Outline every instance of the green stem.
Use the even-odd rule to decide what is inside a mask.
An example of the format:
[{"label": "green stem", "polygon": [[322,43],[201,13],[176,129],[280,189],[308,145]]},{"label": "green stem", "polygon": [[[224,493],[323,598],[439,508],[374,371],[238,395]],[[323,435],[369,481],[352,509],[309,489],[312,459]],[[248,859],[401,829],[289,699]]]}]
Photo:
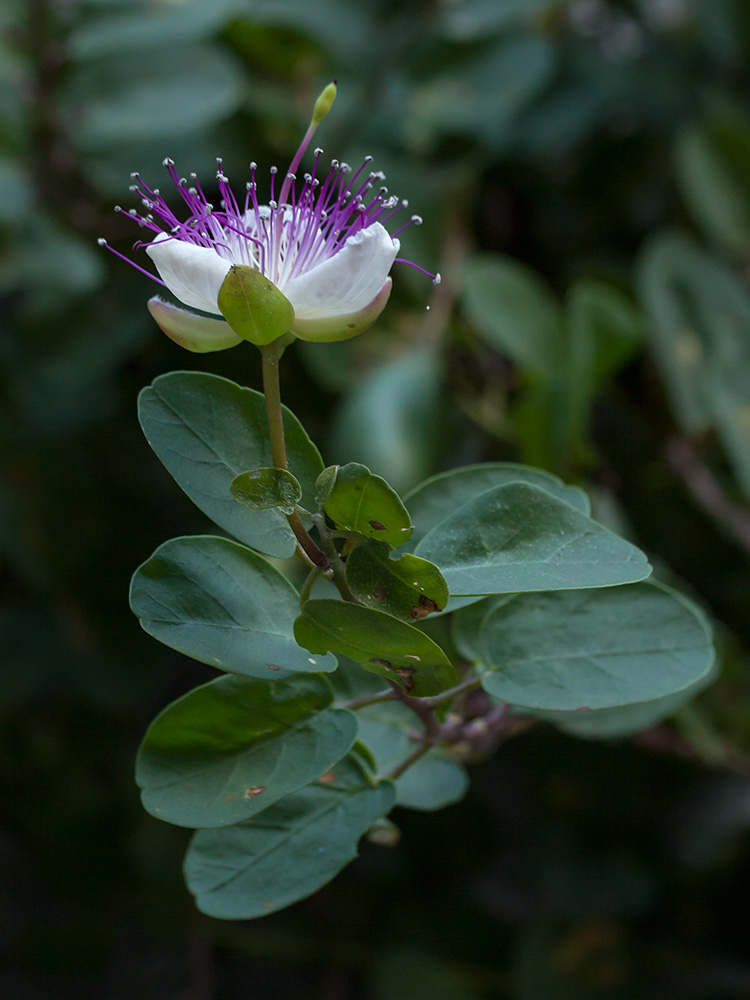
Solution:
[{"label": "green stem", "polygon": [[323,514],[312,514],[312,520],[318,531],[324,551],[329,560],[328,564],[333,574],[333,581],[345,601],[358,604],[347,583],[345,566],[336,548],[332,537],[325,524],[325,518]]},{"label": "green stem", "polygon": [[313,566],[307,576],[300,591],[300,606],[302,609],[309,598],[312,588],[317,580],[323,572],[321,567]]},{"label": "green stem", "polygon": [[[276,468],[288,470],[280,391],[279,370],[279,341],[260,346],[262,361],[262,374],[271,448],[272,460]],[[324,552],[318,547],[305,528],[298,514],[294,512],[286,517],[302,550],[313,565],[324,569],[329,566],[329,561]]]}]

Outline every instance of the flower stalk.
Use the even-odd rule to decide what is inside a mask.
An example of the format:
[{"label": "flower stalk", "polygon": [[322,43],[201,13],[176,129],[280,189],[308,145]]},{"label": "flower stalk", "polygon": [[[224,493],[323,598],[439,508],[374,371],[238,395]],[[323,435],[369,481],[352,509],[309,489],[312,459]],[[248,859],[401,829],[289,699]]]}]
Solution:
[{"label": "flower stalk", "polygon": [[[280,391],[279,368],[279,340],[261,346],[263,384],[273,465],[277,468],[288,470]],[[326,570],[329,566],[329,560],[325,553],[320,549],[304,527],[298,513],[295,511],[287,515],[288,522],[302,551],[312,565]]]}]

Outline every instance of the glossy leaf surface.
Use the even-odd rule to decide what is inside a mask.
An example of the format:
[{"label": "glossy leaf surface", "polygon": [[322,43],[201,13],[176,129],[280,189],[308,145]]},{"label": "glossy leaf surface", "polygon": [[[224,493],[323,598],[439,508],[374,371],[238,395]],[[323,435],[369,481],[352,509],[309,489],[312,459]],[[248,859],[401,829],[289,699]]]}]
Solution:
[{"label": "glossy leaf surface", "polygon": [[299,596],[289,581],[265,559],[249,549],[230,540],[213,536],[193,536],[166,541],[136,572],[131,583],[130,602],[145,631],[174,649],[222,670],[268,680],[282,678],[293,672],[330,671],[336,669],[335,657],[310,655],[298,647],[293,634],[293,622],[299,611]]},{"label": "glossy leaf surface", "polygon": [[350,750],[357,736],[357,719],[350,711],[331,708],[332,690],[321,676],[309,675],[269,682],[224,676],[190,692],[166,708],[150,726],[137,758],[136,775],[144,807],[158,818],[182,826],[208,828],[237,823],[265,809],[275,801],[316,780]]},{"label": "glossy leaf surface", "polygon": [[232,497],[240,504],[255,509],[269,509],[277,507],[284,513],[291,513],[302,498],[301,486],[294,476],[286,470],[271,467],[252,470],[242,473],[233,480],[230,489]]},{"label": "glossy leaf surface", "polygon": [[582,712],[533,712],[535,716],[550,722],[566,733],[586,739],[614,739],[628,736],[648,728],[669,717],[714,681],[718,672],[715,663],[710,670],[693,684],[677,692],[647,701],[618,707]]},{"label": "glossy leaf surface", "polygon": [[440,567],[452,594],[491,594],[601,587],[635,582],[649,575],[651,568],[642,552],[569,505],[536,486],[523,483],[510,483],[485,492],[465,504],[431,530],[417,545],[416,554],[434,562]]},{"label": "glossy leaf surface", "polygon": [[381,611],[341,601],[324,599],[308,601],[294,626],[294,634],[299,644],[314,653],[336,651],[353,660],[368,670],[394,681],[411,694],[418,697],[433,695],[457,682],[454,668],[441,648],[420,630]]},{"label": "glossy leaf surface", "polygon": [[347,582],[354,595],[363,605],[383,611],[406,621],[419,620],[433,612],[443,610],[448,602],[448,587],[438,568],[432,563],[408,553],[396,558],[391,557],[391,549],[386,543],[371,541],[356,546],[347,559],[346,566]]},{"label": "glossy leaf surface", "polygon": [[640,703],[684,690],[708,674],[714,658],[708,625],[700,611],[689,601],[664,586],[649,582],[631,586],[588,591],[572,591],[518,596],[492,610],[481,624],[481,648],[484,665],[483,686],[490,694],[509,703],[529,708],[582,712]]},{"label": "glossy leaf surface", "polygon": [[[283,514],[278,510],[252,511],[239,506],[230,495],[231,482],[240,474],[249,470],[273,465],[263,395],[217,376],[194,372],[174,372],[159,377],[139,396],[139,418],[149,444],[178,484],[201,510],[221,527],[250,546],[276,557],[290,557],[295,549],[295,540]],[[314,501],[314,482],[324,467],[319,453],[295,417],[284,407],[284,425],[290,471],[301,483],[304,506],[310,508]]]},{"label": "glossy leaf surface", "polygon": [[366,537],[384,541],[394,546],[402,545],[411,535],[411,521],[407,511],[397,494],[382,478],[373,474],[364,466],[356,462],[338,468],[335,480],[325,500],[325,512],[339,530],[354,532]]},{"label": "glossy leaf surface", "polygon": [[493,488],[513,482],[523,482],[538,486],[588,515],[590,507],[586,494],[578,487],[565,485],[559,477],[545,471],[513,463],[487,463],[452,470],[429,478],[404,497],[415,526],[407,547],[412,552],[426,533],[450,516],[464,503]]}]

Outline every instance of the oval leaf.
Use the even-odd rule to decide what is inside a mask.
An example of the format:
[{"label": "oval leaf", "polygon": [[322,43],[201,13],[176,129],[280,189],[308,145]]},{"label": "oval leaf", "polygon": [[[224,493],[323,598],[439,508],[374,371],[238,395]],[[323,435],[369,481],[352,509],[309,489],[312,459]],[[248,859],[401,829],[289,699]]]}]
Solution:
[{"label": "oval leaf", "polygon": [[[267,467],[273,464],[263,395],[215,375],[195,372],[173,372],[159,377],[139,396],[139,418],[147,440],[168,471],[196,505],[218,525],[248,545],[275,557],[289,557],[295,552],[295,538],[280,510],[250,511],[238,505],[231,497],[230,485],[237,476],[248,469]],[[314,503],[314,482],[324,467],[318,451],[292,413],[283,407],[289,468],[301,484],[304,506],[311,510]]]},{"label": "oval leaf", "polygon": [[136,777],[146,810],[161,819],[179,826],[209,828],[241,822],[320,777],[350,750],[357,736],[357,717],[345,710],[331,709],[332,690],[323,677],[308,675],[270,682],[225,676],[193,690],[167,707],[151,724],[137,756]]},{"label": "oval leaf", "polygon": [[233,541],[213,536],[194,536],[173,539],[160,546],[151,557],[138,568],[131,583],[130,604],[145,631],[170,647],[219,669],[266,680],[283,678],[294,672],[333,671],[338,666],[334,657],[310,656],[297,645],[293,633],[293,622],[299,611],[299,597],[292,584],[264,558]]},{"label": "oval leaf", "polygon": [[511,704],[534,709],[581,712],[646,702],[688,688],[709,672],[714,656],[707,623],[697,608],[681,596],[659,584],[649,582],[627,587],[518,596],[494,609],[481,623],[481,648],[485,671],[482,684],[489,694]]},{"label": "oval leaf", "polygon": [[350,861],[356,857],[358,840],[376,820],[388,813],[394,804],[395,790],[390,782],[374,784],[356,755],[350,754],[318,781],[279,801],[252,819],[220,830],[199,830],[192,839],[185,860],[185,876],[189,890],[195,895],[198,908],[208,915],[228,919],[247,919],[266,915],[307,897],[327,883]]},{"label": "oval leaf", "polygon": [[325,512],[338,529],[381,540],[398,547],[408,540],[412,531],[410,517],[398,495],[382,478],[371,473],[366,466],[354,462],[338,468],[335,480],[325,500]]},{"label": "oval leaf", "polygon": [[452,514],[465,503],[490,489],[512,482],[525,482],[539,487],[572,505],[586,515],[590,513],[589,499],[581,488],[567,485],[556,476],[545,471],[514,463],[487,463],[452,470],[427,479],[404,497],[414,524],[414,530],[407,547],[411,552],[427,533]]},{"label": "oval leaf", "polygon": [[430,531],[417,546],[416,553],[440,566],[452,594],[462,595],[574,589],[619,585],[638,581],[649,575],[651,568],[642,551],[536,485],[511,483],[485,492],[464,505]]},{"label": "oval leaf", "polygon": [[366,669],[385,677],[403,687],[408,693],[419,697],[432,695],[457,683],[455,670],[442,649],[424,633],[384,612],[337,600],[309,600],[294,626],[294,633],[299,644],[314,653],[336,651],[358,663]]},{"label": "oval leaf", "polygon": [[584,712],[565,712],[543,711],[531,713],[538,718],[551,722],[563,732],[585,739],[613,739],[625,737],[655,725],[673,714],[713,682],[717,672],[715,663],[711,670],[694,683],[680,691],[641,703]]},{"label": "oval leaf", "polygon": [[277,507],[285,514],[292,513],[302,497],[301,487],[296,478],[286,470],[272,467],[248,471],[241,474],[232,481],[230,488],[231,495],[239,504],[256,509],[269,509]]},{"label": "oval leaf", "polygon": [[431,613],[443,610],[448,602],[448,587],[438,568],[432,563],[411,554],[404,554],[395,559],[391,557],[392,549],[386,543],[371,541],[356,546],[347,558],[346,565],[347,582],[353,594],[363,605],[384,611],[406,621],[420,620]]}]

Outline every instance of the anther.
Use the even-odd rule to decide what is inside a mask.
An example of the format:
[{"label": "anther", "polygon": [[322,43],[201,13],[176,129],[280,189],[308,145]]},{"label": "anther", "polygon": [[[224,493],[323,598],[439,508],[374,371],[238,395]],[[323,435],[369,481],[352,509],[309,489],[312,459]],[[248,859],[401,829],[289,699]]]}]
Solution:
[{"label": "anther", "polygon": [[161,164],[165,167],[173,166],[174,164],[174,160],[169,157],[165,157]]},{"label": "anther", "polygon": [[97,242],[99,246],[108,246],[107,242],[105,238],[98,238]]},{"label": "anther", "polygon": [[433,285],[439,285],[441,282],[441,276],[439,272],[437,272],[433,280]]}]

